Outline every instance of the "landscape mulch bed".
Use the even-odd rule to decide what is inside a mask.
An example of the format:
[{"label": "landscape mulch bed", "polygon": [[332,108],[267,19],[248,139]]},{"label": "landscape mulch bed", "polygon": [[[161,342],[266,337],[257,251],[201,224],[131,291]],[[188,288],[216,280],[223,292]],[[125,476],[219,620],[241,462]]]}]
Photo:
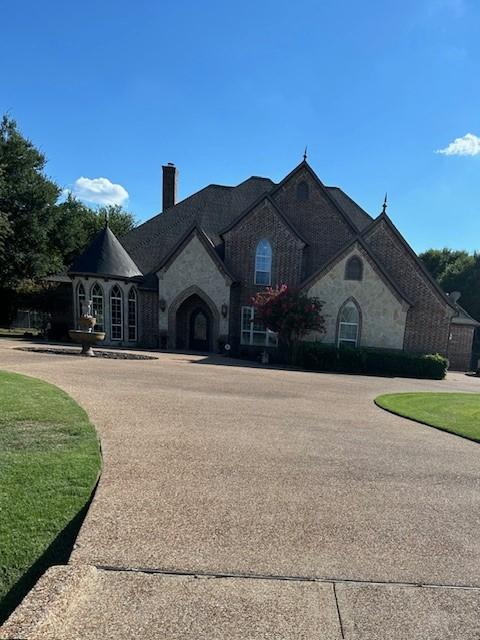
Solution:
[{"label": "landscape mulch bed", "polygon": [[[151,360],[158,359],[158,357],[149,355],[113,351],[95,350],[95,357],[111,359],[132,360]],[[80,350],[77,351],[72,349],[52,348],[46,347],[17,347],[18,350],[41,353],[47,353],[57,355],[63,355],[79,357],[81,354]]]}]

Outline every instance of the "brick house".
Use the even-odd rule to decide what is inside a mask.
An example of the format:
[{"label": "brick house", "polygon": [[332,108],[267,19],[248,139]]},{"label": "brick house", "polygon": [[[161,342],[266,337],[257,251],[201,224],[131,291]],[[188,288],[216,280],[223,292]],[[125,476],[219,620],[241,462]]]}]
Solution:
[{"label": "brick house", "polygon": [[261,177],[252,177],[234,187],[211,185],[176,203],[178,172],[172,163],[163,167],[163,211],[118,240],[106,227],[71,268],[76,318],[83,299],[91,298],[101,328],[107,332],[107,344],[221,352],[227,342],[234,353],[276,348],[276,336],[254,322],[251,297],[266,286],[284,283],[301,289],[325,301],[326,333],[321,339],[327,343],[405,350],[422,353],[440,353],[449,357],[453,368],[469,368],[474,328],[478,324],[459,307],[457,299],[444,294],[384,211],[375,220],[339,188],[324,186],[305,159],[278,184]]}]

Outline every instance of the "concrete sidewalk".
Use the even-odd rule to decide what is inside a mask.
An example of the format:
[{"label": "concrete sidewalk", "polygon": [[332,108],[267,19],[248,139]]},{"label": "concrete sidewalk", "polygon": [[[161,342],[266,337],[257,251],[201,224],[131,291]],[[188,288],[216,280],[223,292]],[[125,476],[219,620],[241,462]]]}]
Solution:
[{"label": "concrete sidewalk", "polygon": [[51,568],[4,627],[1,638],[36,638],[48,640],[82,640],[146,638],[158,640],[225,640],[312,639],[425,640],[429,639],[474,640],[479,638],[480,589],[449,588],[396,585],[255,578],[178,575],[125,571],[105,571],[86,565]]},{"label": "concrete sidewalk", "polygon": [[0,637],[64,638],[139,637],[168,638],[348,638],[479,639],[480,494],[479,447],[475,443],[404,420],[380,410],[373,403],[374,396],[391,391],[430,390],[479,392],[479,381],[454,373],[444,382],[346,376],[253,368],[219,358],[166,354],[153,361],[84,360],[75,357],[16,351],[10,341],[0,344],[0,367],[46,379],[66,390],[87,410],[102,438],[104,469],[97,493],[81,531],[68,567],[51,569],[5,627]]}]

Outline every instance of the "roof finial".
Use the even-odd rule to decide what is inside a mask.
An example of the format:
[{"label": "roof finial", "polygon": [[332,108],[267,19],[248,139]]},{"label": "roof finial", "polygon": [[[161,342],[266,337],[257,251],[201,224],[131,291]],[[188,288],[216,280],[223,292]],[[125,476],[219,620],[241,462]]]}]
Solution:
[{"label": "roof finial", "polygon": [[382,214],[386,214],[387,206],[387,192],[385,195],[382,211]]},{"label": "roof finial", "polygon": [[303,160],[306,161],[307,159],[307,152],[308,146],[306,146],[304,152],[303,156]]},{"label": "roof finial", "polygon": [[109,225],[109,214],[108,209],[105,209],[104,213],[105,227],[106,229]]}]

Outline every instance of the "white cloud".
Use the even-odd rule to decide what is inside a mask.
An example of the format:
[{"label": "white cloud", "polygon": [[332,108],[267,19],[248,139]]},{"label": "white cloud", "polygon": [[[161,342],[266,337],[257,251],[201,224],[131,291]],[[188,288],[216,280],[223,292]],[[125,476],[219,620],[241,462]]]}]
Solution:
[{"label": "white cloud", "polygon": [[449,156],[453,155],[470,156],[475,156],[480,154],[480,137],[477,136],[471,133],[467,133],[464,137],[456,139],[447,146],[446,148],[437,150],[436,153],[437,153]]},{"label": "white cloud", "polygon": [[112,183],[109,179],[102,177],[91,179],[82,176],[75,181],[72,193],[78,198],[85,201],[102,205],[117,204],[122,204],[128,199],[129,195],[125,188],[121,185]]}]

